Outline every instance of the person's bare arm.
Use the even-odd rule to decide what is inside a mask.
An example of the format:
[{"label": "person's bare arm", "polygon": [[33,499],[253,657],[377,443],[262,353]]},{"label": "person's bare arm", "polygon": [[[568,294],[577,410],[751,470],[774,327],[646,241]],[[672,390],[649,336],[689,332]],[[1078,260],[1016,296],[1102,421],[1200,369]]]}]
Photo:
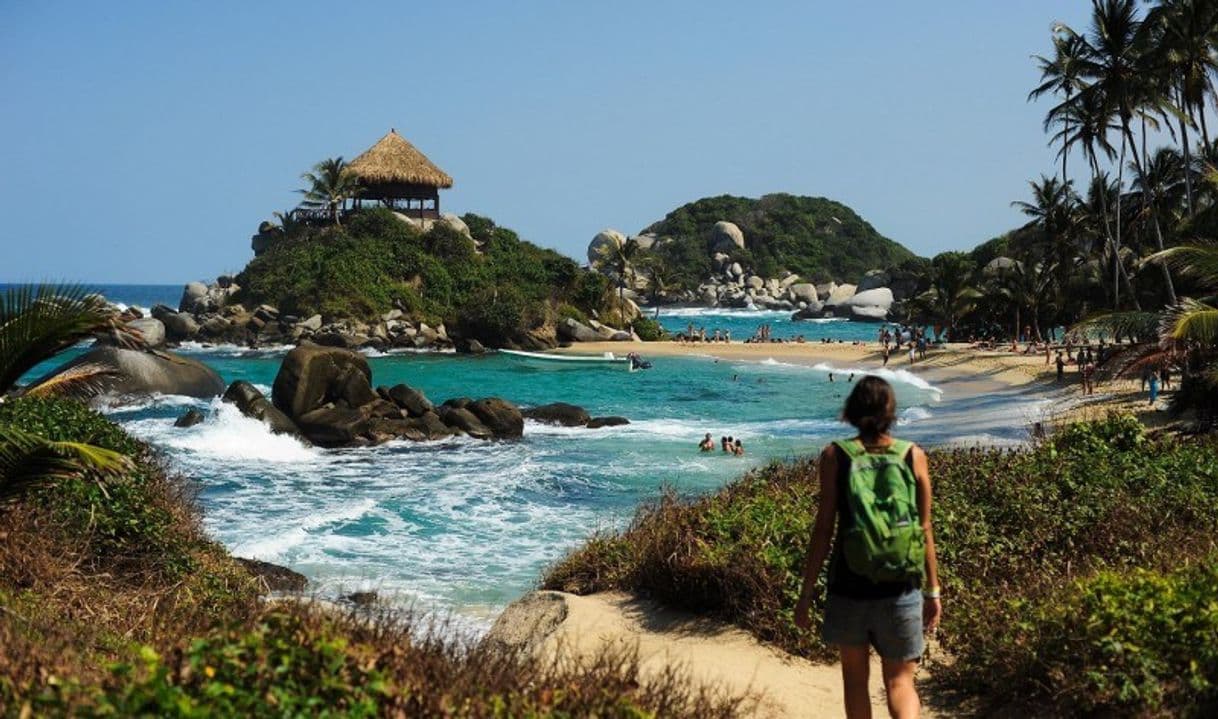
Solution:
[{"label": "person's bare arm", "polygon": [[818,464],[818,478],[820,485],[820,494],[818,508],[803,572],[803,582],[795,613],[796,626],[807,629],[811,623],[809,613],[811,603],[817,580],[830,549],[836,516],[837,500],[837,456],[832,444],[822,451]]},{"label": "person's bare arm", "polygon": [[[914,472],[917,480],[917,497],[920,519],[925,536],[926,550],[926,589],[934,591],[939,589],[938,571],[931,515],[932,497],[932,486],[926,454],[920,447],[914,446],[912,450]],[[924,601],[924,624],[927,630],[934,630],[938,624],[942,613],[940,597],[927,597]]]}]

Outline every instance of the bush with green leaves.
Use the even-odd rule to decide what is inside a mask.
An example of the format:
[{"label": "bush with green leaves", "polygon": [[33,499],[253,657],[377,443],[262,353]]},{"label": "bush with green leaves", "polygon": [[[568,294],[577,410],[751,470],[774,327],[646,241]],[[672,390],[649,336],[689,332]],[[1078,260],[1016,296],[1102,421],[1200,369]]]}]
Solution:
[{"label": "bush with green leaves", "polygon": [[[1019,450],[977,449],[931,450],[928,455],[935,488],[934,521],[946,610],[939,637],[954,661],[935,667],[939,681],[997,699],[1039,695],[1069,705],[1107,707],[1133,712],[1185,706],[1180,692],[1166,691],[1154,701],[1126,692],[1125,698],[1082,683],[1072,695],[1053,697],[1057,668],[1072,666],[1079,674],[1107,672],[1105,661],[1084,642],[1062,644],[1053,663],[1045,662],[1036,643],[1054,619],[1037,608],[1071,601],[1077,581],[1143,569],[1160,572],[1205,560],[1218,550],[1218,440],[1147,436],[1134,419],[1120,415],[1105,421],[1072,426],[1038,446]],[[597,535],[549,570],[544,587],[582,593],[616,589],[649,594],[669,604],[722,617],[798,655],[830,657],[817,635],[794,627],[792,612],[801,583],[800,570],[819,496],[814,459],[758,469],[712,496],[689,500],[669,495],[643,509],[625,532]],[[1189,665],[1186,655],[1202,662],[1203,654],[1163,650],[1168,642],[1202,642],[1201,630],[1185,629],[1144,647],[1153,672],[1142,679],[1169,687],[1178,677],[1213,671]],[[1074,622],[1099,622],[1087,631],[1101,632],[1105,614],[1074,614]],[[1112,583],[1098,578],[1091,590],[1101,592]],[[1142,636],[1130,633],[1128,646],[1142,646]]]},{"label": "bush with green leaves", "polygon": [[82,476],[50,483],[31,490],[30,501],[45,507],[58,530],[73,538],[88,537],[91,560],[100,565],[118,564],[139,566],[177,577],[192,568],[190,548],[192,538],[179,531],[182,518],[171,495],[164,468],[148,446],[130,436],[118,426],[78,401],[64,398],[26,398],[12,399],[0,405],[0,422],[54,441],[83,442],[120,453],[134,460],[131,471],[103,478],[87,473]]},{"label": "bush with green leaves", "polygon": [[666,338],[666,331],[658,321],[648,317],[638,317],[632,324],[632,328],[641,340],[646,341],[658,341]]},{"label": "bush with green leaves", "polygon": [[304,317],[319,312],[326,320],[344,318],[371,320],[395,306],[403,309],[419,320],[446,324],[467,336],[491,344],[519,340],[552,314],[563,303],[587,313],[601,310],[608,295],[603,278],[582,270],[573,260],[521,240],[515,233],[481,216],[465,215],[473,240],[439,222],[424,234],[383,208],[357,213],[341,227],[313,227],[301,225],[249,263],[236,280],[242,289],[239,298],[248,305],[270,303],[287,313]]}]

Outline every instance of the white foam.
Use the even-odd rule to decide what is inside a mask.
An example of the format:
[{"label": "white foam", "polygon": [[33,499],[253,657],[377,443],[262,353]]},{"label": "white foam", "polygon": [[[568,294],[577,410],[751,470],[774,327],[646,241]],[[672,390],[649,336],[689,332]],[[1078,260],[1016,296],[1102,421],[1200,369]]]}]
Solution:
[{"label": "white foam", "polygon": [[283,463],[316,461],[321,451],[306,446],[291,436],[274,434],[265,423],[245,416],[233,405],[214,400],[209,407],[212,414],[204,422],[189,428],[173,427],[173,419],[160,418],[137,420],[126,425],[134,434],[165,448],[188,452],[215,460]]},{"label": "white foam", "polygon": [[811,368],[820,371],[846,375],[853,374],[860,376],[872,375],[881,377],[891,382],[897,382],[915,387],[932,393],[936,401],[941,398],[942,390],[928,382],[921,377],[905,369],[871,368],[838,368],[826,363],[817,363]]},{"label": "white foam", "polygon": [[339,507],[332,511],[305,515],[300,523],[283,533],[240,544],[232,550],[235,555],[267,561],[279,558],[288,550],[299,545],[308,539],[311,532],[334,524],[358,519],[374,508],[377,503],[375,499],[367,498]]},{"label": "white foam", "polygon": [[929,419],[933,416],[931,412],[924,407],[918,406],[913,406],[907,408],[900,412],[899,418],[899,422],[903,424]]},{"label": "white foam", "polygon": [[185,353],[229,357],[269,357],[282,355],[293,349],[295,345],[267,345],[254,348],[228,343],[220,343],[214,344],[195,341],[186,341],[179,344],[178,350]]}]

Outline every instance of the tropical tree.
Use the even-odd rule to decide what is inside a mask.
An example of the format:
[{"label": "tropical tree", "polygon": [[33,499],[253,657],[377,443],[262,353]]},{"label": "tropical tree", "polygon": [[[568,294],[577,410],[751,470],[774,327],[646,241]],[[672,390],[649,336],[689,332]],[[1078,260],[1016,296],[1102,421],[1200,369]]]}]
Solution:
[{"label": "tropical tree", "polygon": [[[18,381],[35,366],[96,333],[125,334],[115,312],[100,297],[77,286],[40,285],[12,287],[0,295],[0,397],[15,390]],[[93,472],[119,472],[129,467],[129,460],[115,452],[83,443],[57,442],[0,422],[0,501],[10,498],[33,484]],[[95,382],[106,371],[95,367],[83,366],[22,392],[27,395],[64,393]]]},{"label": "tropical tree", "polygon": [[959,252],[944,252],[932,259],[930,287],[913,300],[915,311],[934,326],[938,336],[940,328],[946,329],[948,338],[953,340],[958,325],[974,308],[982,293],[971,284],[973,265],[967,254]]},{"label": "tropical tree", "polygon": [[324,159],[315,165],[311,171],[303,173],[300,177],[310,185],[297,191],[304,196],[300,206],[313,209],[325,209],[336,226],[340,224],[340,211],[346,200],[356,197],[360,189],[357,178],[347,169],[347,165],[341,157]]},{"label": "tropical tree", "polygon": [[670,291],[680,289],[682,283],[680,279],[674,272],[667,260],[655,254],[647,254],[638,263],[648,279],[649,285],[648,289],[650,298],[654,304],[660,297]]},{"label": "tropical tree", "polygon": [[[1085,43],[1082,38],[1059,25],[1054,28],[1054,55],[1050,58],[1038,55],[1034,56],[1041,73],[1041,83],[1029,93],[1028,100],[1033,101],[1047,94],[1053,94],[1063,97],[1062,105],[1069,106],[1075,95],[1084,87],[1081,75],[1083,53],[1085,49]],[[1046,132],[1054,122],[1062,123],[1062,130],[1055,136],[1063,140],[1063,146],[1059,153],[1062,165],[1061,183],[1068,183],[1067,163],[1070,145],[1069,138],[1072,118],[1065,114],[1050,114],[1045,121]]]},{"label": "tropical tree", "polygon": [[1040,326],[1041,310],[1050,302],[1056,266],[1050,262],[1029,260],[1013,262],[996,272],[994,285],[998,294],[1007,299],[1013,312],[1013,337],[1019,339],[1025,322],[1029,322],[1032,330],[1032,337],[1039,341],[1042,337]]},{"label": "tropical tree", "polygon": [[620,243],[606,243],[600,247],[600,252],[603,259],[604,266],[609,268],[616,278],[619,290],[619,299],[624,305],[624,291],[628,278],[634,271],[634,263],[643,249],[636,238],[631,237]]}]

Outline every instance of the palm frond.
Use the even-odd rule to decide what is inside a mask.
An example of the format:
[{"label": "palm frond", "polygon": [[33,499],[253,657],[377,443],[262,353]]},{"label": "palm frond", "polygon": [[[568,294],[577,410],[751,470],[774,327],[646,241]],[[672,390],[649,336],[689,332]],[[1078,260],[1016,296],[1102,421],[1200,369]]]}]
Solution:
[{"label": "palm frond", "polygon": [[10,390],[24,374],[41,362],[99,331],[115,329],[121,325],[113,309],[99,296],[78,285],[44,285],[26,285],[11,287],[0,296],[0,394]]},{"label": "palm frond", "polygon": [[1086,318],[1070,328],[1069,335],[1078,338],[1085,338],[1093,332],[1102,332],[1117,336],[1129,336],[1143,339],[1158,338],[1161,314],[1156,312],[1123,311],[1100,314]]},{"label": "palm frond", "polygon": [[36,385],[24,389],[20,394],[30,397],[47,397],[58,396],[63,397],[86,398],[98,394],[104,387],[104,380],[117,374],[114,368],[94,363],[84,363],[70,368]]},{"label": "palm frond", "polygon": [[1172,247],[1156,253],[1147,258],[1146,262],[1165,262],[1169,267],[1182,275],[1194,277],[1209,286],[1218,288],[1218,244],[1193,244]]},{"label": "palm frond", "polygon": [[102,475],[113,475],[128,471],[132,465],[131,459],[120,453],[85,443],[75,442],[51,441],[39,435],[19,429],[10,425],[0,424],[0,502],[9,500],[29,489],[42,483],[81,476],[91,472]]},{"label": "palm frond", "polygon": [[1218,309],[1191,299],[1183,299],[1179,304],[1163,312],[1160,328],[1160,333],[1164,342],[1197,342],[1204,346],[1214,345],[1218,340]]}]

